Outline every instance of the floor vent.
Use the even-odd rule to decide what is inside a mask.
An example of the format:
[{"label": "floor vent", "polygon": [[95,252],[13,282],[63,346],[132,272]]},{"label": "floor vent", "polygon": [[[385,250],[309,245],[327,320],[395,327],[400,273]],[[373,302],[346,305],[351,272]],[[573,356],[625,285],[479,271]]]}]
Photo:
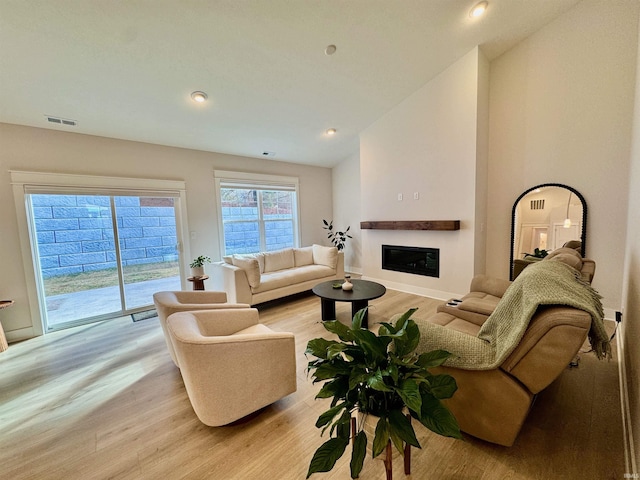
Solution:
[{"label": "floor vent", "polygon": [[152,318],[157,317],[157,313],[156,309],[150,309],[152,310],[148,310],[131,314],[132,320],[133,322],[137,322],[148,319]]}]

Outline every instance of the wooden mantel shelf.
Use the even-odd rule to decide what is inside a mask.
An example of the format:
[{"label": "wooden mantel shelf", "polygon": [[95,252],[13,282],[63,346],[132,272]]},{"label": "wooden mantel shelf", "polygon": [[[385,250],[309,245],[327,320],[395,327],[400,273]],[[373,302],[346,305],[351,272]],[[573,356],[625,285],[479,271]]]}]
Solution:
[{"label": "wooden mantel shelf", "polygon": [[400,230],[430,230],[451,231],[460,229],[460,220],[434,220],[430,221],[426,220],[414,220],[412,221],[365,221],[360,223],[360,229],[367,229]]}]

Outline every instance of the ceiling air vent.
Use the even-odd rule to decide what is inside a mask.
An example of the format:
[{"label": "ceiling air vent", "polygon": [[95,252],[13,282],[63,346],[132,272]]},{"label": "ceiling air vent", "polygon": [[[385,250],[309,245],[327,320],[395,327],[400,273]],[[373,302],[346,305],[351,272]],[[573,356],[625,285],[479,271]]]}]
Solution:
[{"label": "ceiling air vent", "polygon": [[63,125],[71,126],[75,126],[77,125],[77,121],[69,119],[65,119],[63,118],[46,115],[45,116],[48,122]]},{"label": "ceiling air vent", "polygon": [[545,201],[544,199],[540,199],[538,200],[531,200],[530,205],[531,210],[543,210]]}]

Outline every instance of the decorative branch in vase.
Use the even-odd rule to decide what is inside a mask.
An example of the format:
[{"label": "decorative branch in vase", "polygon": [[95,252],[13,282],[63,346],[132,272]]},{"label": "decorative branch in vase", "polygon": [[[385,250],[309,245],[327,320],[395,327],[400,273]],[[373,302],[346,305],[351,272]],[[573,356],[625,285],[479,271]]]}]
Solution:
[{"label": "decorative branch in vase", "polygon": [[333,220],[329,222],[323,219],[324,224],[323,229],[328,230],[327,237],[338,250],[338,251],[342,251],[346,244],[347,239],[353,238],[348,233],[351,226],[347,226],[346,230],[342,231],[334,230],[333,225]]}]

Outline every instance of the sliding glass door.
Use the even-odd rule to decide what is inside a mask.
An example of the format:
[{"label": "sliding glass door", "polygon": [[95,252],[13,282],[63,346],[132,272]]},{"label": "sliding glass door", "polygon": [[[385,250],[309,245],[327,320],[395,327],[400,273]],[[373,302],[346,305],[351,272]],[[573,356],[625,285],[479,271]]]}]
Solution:
[{"label": "sliding glass door", "polygon": [[31,226],[36,278],[43,315],[45,331],[49,331],[147,309],[153,304],[152,293],[162,290],[180,290],[179,243],[176,226],[177,198],[171,196],[134,194],[122,195],[65,193],[34,193],[26,195],[28,214]]}]

